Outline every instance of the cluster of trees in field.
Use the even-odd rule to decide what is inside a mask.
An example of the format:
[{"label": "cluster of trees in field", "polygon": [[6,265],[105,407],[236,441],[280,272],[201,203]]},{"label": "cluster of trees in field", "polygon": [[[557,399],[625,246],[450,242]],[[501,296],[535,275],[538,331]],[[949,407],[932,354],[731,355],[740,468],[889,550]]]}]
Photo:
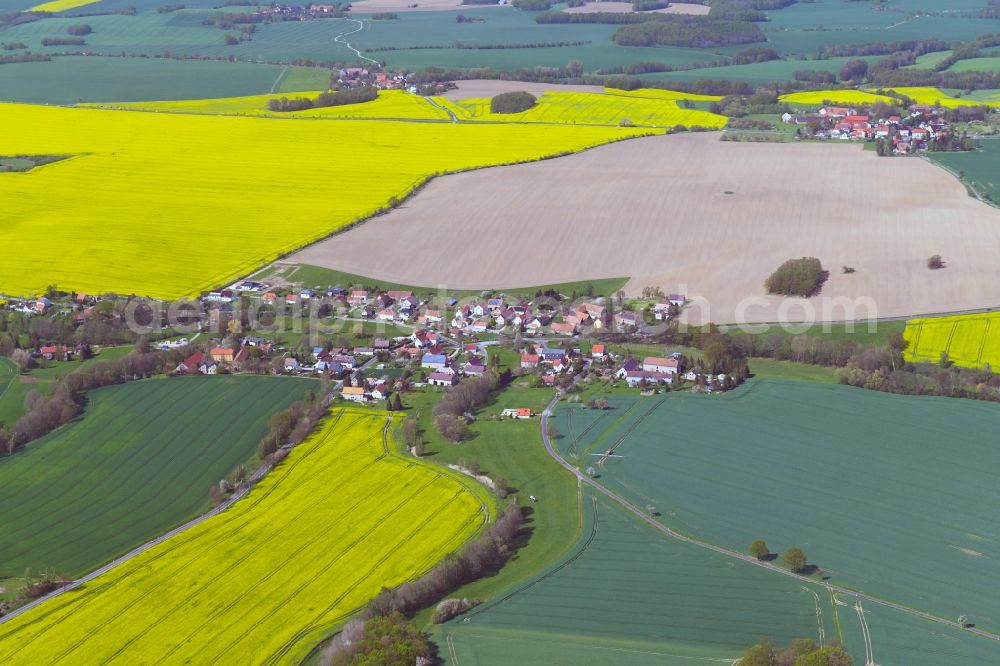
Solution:
[{"label": "cluster of trees in field", "polygon": [[491,369],[479,377],[467,378],[455,386],[447,389],[443,397],[434,407],[435,424],[442,436],[453,442],[463,441],[468,435],[467,416],[487,401],[494,390],[510,382],[512,375],[508,369],[499,375]]},{"label": "cluster of trees in field", "polygon": [[357,619],[348,622],[320,658],[320,666],[357,666],[377,664],[387,666],[411,666],[422,663],[431,664],[436,650],[427,635],[420,631],[416,624],[400,613],[392,613],[387,615],[372,617],[367,620]]},{"label": "cluster of trees in field", "polygon": [[784,8],[796,3],[797,0],[712,0],[709,16],[741,21],[760,22],[769,20],[765,12],[771,10],[776,10]]},{"label": "cluster of trees in field", "polygon": [[640,12],[653,11],[666,8],[670,6],[670,2],[666,0],[635,0],[632,4],[633,11]]},{"label": "cluster of trees in field", "polygon": [[854,666],[854,661],[839,643],[834,641],[822,648],[811,639],[796,639],[783,649],[766,639],[759,643],[747,648],[743,653],[738,663],[742,666]]},{"label": "cluster of trees in field", "polygon": [[766,41],[766,37],[757,24],[751,22],[723,19],[717,19],[700,17],[695,19],[688,17],[665,14],[653,14],[648,17],[664,17],[618,28],[612,36],[612,40],[623,46],[673,46],[695,48],[713,48]]},{"label": "cluster of trees in field", "polygon": [[542,11],[549,10],[552,5],[552,0],[511,0],[510,4],[516,8],[527,11]]},{"label": "cluster of trees in field", "polygon": [[448,49],[486,50],[523,49],[579,46],[593,43],[588,40],[574,41],[535,42],[517,43],[473,43],[457,42],[449,44],[435,44],[412,46],[385,46],[367,49],[367,53],[396,51],[403,50],[425,50]]},{"label": "cluster of trees in field", "polygon": [[812,296],[818,293],[828,274],[823,268],[819,259],[814,257],[804,257],[800,258],[787,260],[773,273],[765,280],[765,286],[770,294],[806,297]]},{"label": "cluster of trees in field", "polygon": [[268,110],[276,112],[289,112],[315,108],[329,107],[369,102],[375,100],[378,96],[378,90],[373,87],[363,87],[361,88],[322,93],[313,99],[303,97],[290,99],[285,97],[268,100]]},{"label": "cluster of trees in field", "polygon": [[44,46],[68,46],[70,45],[77,46],[86,44],[86,40],[81,37],[46,37],[41,40],[41,44]]},{"label": "cluster of trees in field", "polygon": [[511,114],[523,112],[535,106],[536,102],[535,96],[525,91],[513,91],[498,94],[491,99],[490,108],[491,113],[498,114]]},{"label": "cluster of trees in field", "polygon": [[67,34],[74,36],[84,36],[92,33],[93,31],[92,27],[88,24],[75,24],[68,26],[66,30]]},{"label": "cluster of trees in field", "polygon": [[50,56],[46,54],[36,53],[26,53],[24,54],[0,55],[0,64],[10,64],[26,62],[39,62],[52,60]]}]

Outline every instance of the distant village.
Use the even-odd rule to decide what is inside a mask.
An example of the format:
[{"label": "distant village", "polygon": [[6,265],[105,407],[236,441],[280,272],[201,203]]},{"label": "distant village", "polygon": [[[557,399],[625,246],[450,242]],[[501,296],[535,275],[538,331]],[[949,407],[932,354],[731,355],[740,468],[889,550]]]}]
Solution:
[{"label": "distant village", "polygon": [[[613,307],[614,298],[595,298],[565,303],[553,297],[526,298],[489,295],[460,302],[452,297],[439,305],[425,301],[409,290],[370,290],[335,287],[324,290],[276,288],[265,282],[245,280],[228,289],[210,292],[202,300],[199,336],[167,338],[154,344],[164,349],[196,349],[169,371],[179,375],[212,375],[242,372],[324,376],[335,383],[336,394],[344,400],[361,403],[384,401],[397,391],[425,387],[451,388],[468,378],[480,377],[497,364],[496,354],[506,354],[506,368],[521,376],[532,376],[536,386],[568,389],[581,374],[620,382],[631,387],[653,392],[686,381],[707,392],[732,388],[737,381],[725,375],[708,376],[696,370],[681,353],[635,357],[614,349],[615,345],[598,341],[584,345],[582,336],[598,338],[604,333],[621,336],[644,336],[652,325],[678,316],[688,299],[682,294],[667,294],[635,310]],[[242,330],[233,324],[237,307],[248,302],[277,311],[299,311],[321,299],[328,317],[375,324],[375,334],[347,347],[332,341],[309,347],[288,348],[279,335]],[[11,300],[4,307],[31,316],[70,312],[75,326],[87,323],[101,299],[81,293],[66,299]],[[40,362],[61,362],[90,357],[93,351],[84,345],[41,344],[33,355]],[[527,418],[533,414],[516,410],[504,416]],[[379,324],[397,335],[378,334]]]},{"label": "distant village", "polygon": [[884,117],[876,117],[849,107],[827,106],[812,114],[796,115],[786,112],[781,116],[783,123],[800,126],[796,136],[817,139],[836,139],[848,141],[870,141],[883,142],[885,154],[902,155],[931,149],[936,141],[949,142],[953,135],[948,123],[941,115],[941,109],[921,104],[914,104],[909,107],[909,115],[891,115]]}]

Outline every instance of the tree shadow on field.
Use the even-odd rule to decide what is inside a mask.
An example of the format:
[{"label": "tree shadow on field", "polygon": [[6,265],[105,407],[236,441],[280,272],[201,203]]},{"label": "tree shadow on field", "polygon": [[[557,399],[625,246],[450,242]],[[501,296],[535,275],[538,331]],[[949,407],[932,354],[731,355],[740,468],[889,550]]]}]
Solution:
[{"label": "tree shadow on field", "polygon": [[776,553],[768,553],[759,558],[760,561],[765,562],[773,562],[780,556]]}]

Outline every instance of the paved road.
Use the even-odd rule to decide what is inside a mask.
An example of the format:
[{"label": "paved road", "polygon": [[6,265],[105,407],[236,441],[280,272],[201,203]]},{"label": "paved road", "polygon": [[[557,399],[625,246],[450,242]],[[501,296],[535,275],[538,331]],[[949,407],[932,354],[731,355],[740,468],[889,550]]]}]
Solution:
[{"label": "paved road", "polygon": [[633,514],[639,519],[667,536],[786,576],[823,587],[834,592],[845,594],[861,600],[900,611],[910,615],[963,630],[996,641],[1000,641],[1000,635],[976,628],[964,628],[959,623],[894,602],[823,581],[819,581],[758,560],[754,557],[684,535],[662,524],[628,501],[588,476],[566,461],[554,448],[548,434],[548,422],[549,416],[562,394],[560,390],[547,406],[541,418],[541,431],[546,450],[551,457],[580,481],[614,501]]}]

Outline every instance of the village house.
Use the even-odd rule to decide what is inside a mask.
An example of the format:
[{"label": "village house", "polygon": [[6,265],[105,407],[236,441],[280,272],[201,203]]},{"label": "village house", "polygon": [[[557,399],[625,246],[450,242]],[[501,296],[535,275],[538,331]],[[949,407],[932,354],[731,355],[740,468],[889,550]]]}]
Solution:
[{"label": "village house", "polygon": [[677,373],[679,369],[679,360],[675,358],[647,357],[643,359],[642,370],[648,372],[671,374]]},{"label": "village house", "polygon": [[298,360],[293,357],[289,357],[284,360],[283,367],[286,372],[293,372],[299,370],[299,364]]},{"label": "village house", "polygon": [[67,361],[72,359],[74,351],[65,345],[58,345],[52,344],[42,346],[39,351],[44,358],[51,361],[54,360],[58,360]]},{"label": "village house", "polygon": [[486,371],[486,367],[478,363],[473,363],[469,362],[463,369],[463,373],[467,376],[482,376]]},{"label": "village house", "polygon": [[622,379],[626,378],[629,373],[642,370],[641,365],[637,359],[633,358],[628,358],[620,369],[615,374],[616,378]]},{"label": "village house", "polygon": [[346,400],[357,402],[363,402],[367,399],[364,388],[362,387],[345,386],[342,390],[342,397]]},{"label": "village house", "polygon": [[428,353],[423,355],[421,362],[421,367],[436,370],[444,367],[448,364],[448,360],[446,356],[442,354],[432,354]]},{"label": "village house", "polygon": [[591,357],[595,359],[603,359],[605,355],[605,344],[594,344],[591,348]]},{"label": "village house", "polygon": [[614,320],[617,327],[621,330],[633,330],[638,329],[640,322],[639,316],[633,312],[619,312],[614,315]]},{"label": "village house", "polygon": [[537,354],[522,354],[521,358],[520,367],[526,369],[533,369],[538,367],[540,360],[540,356]]},{"label": "village house", "polygon": [[369,304],[368,303],[368,296],[369,294],[367,290],[354,290],[349,293],[347,300],[348,304],[355,307]]},{"label": "village house", "polygon": [[438,371],[431,374],[427,379],[427,383],[432,386],[455,386],[458,382],[458,376],[453,373],[442,372]]},{"label": "village house", "polygon": [[553,323],[550,328],[554,334],[571,336],[576,334],[576,328],[573,324],[564,322],[562,323]]},{"label": "village house", "polygon": [[625,380],[630,387],[634,387],[644,382],[648,384],[671,384],[673,380],[673,374],[660,372],[637,370],[626,373]]},{"label": "village house", "polygon": [[532,410],[528,408],[506,408],[501,411],[501,416],[507,418],[524,419],[528,419],[532,417]]},{"label": "village house", "polygon": [[212,349],[211,349],[209,354],[212,360],[221,363],[232,363],[235,355],[234,349],[230,347],[217,347]]}]

